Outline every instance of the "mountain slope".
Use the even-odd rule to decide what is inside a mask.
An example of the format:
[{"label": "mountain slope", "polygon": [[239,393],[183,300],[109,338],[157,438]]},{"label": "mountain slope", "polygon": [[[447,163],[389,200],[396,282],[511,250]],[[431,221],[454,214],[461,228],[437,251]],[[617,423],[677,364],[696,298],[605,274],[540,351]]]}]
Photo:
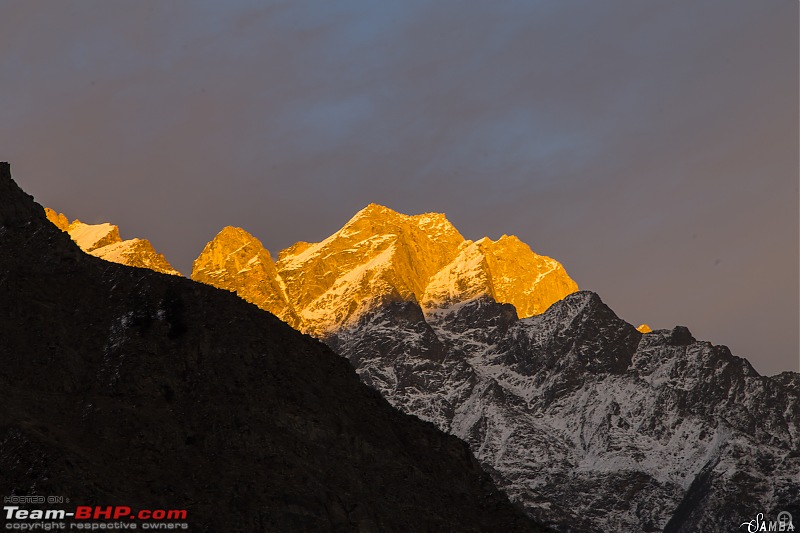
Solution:
[{"label": "mountain slope", "polygon": [[0,163],[0,386],[0,488],[4,494],[64,494],[80,505],[128,505],[134,508],[188,508],[192,531],[540,531],[498,493],[463,442],[393,408],[358,380],[351,366],[328,348],[229,293],[180,278],[106,262],[82,252],[11,179],[8,163]]},{"label": "mountain slope", "polygon": [[745,360],[732,356],[726,347],[695,340],[685,327],[642,334],[619,318],[594,293],[580,292],[568,296],[540,315],[518,321],[514,308],[482,297],[425,315],[414,302],[382,306],[325,340],[352,362],[363,381],[380,391],[392,404],[466,440],[500,486],[532,515],[562,531],[732,531],[761,512],[774,517],[780,511],[800,512],[800,376],[792,372],[775,378],[759,376]]},{"label": "mountain slope", "polygon": [[465,241],[461,244],[457,257],[430,280],[421,299],[423,309],[437,308],[486,295],[495,301],[514,305],[520,317],[527,317],[542,313],[551,305],[565,296],[578,290],[577,284],[569,277],[561,264],[551,258],[538,255],[516,237],[503,235],[497,242],[486,238],[475,241]]},{"label": "mountain slope", "polygon": [[70,223],[66,216],[51,209],[45,207],[45,213],[48,219],[57,227],[68,234],[82,250],[95,256],[111,262],[148,269],[163,273],[180,276],[179,272],[170,265],[162,254],[157,253],[149,241],[144,239],[121,240],[118,226],[107,223],[91,225],[84,223],[77,219]]},{"label": "mountain slope", "polygon": [[218,233],[213,240],[209,242],[194,263],[191,278],[196,281],[221,288],[228,288],[226,281],[231,272],[236,272],[237,280],[234,290],[241,298],[257,306],[274,314],[293,327],[299,329],[300,320],[286,294],[284,283],[280,277],[270,254],[256,238],[240,228],[226,227]]},{"label": "mountain slope", "polygon": [[340,230],[320,243],[292,247],[279,254],[277,268],[286,285],[289,297],[302,319],[304,329],[313,334],[320,335],[358,316],[381,302],[401,300],[420,299],[429,278],[453,258],[463,238],[441,214],[407,216],[375,204],[371,204],[358,213]]}]

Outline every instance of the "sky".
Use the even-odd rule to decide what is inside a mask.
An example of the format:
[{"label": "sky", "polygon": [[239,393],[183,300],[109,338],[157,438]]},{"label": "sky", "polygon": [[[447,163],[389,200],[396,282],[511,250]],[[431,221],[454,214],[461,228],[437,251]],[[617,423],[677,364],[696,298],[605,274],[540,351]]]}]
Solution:
[{"label": "sky", "polygon": [[443,212],[467,239],[516,234],[536,252],[559,260],[582,289],[593,290],[624,320],[657,328],[686,325],[698,339],[726,345],[765,375],[798,368],[799,355],[798,58],[798,2],[794,0],[605,0],[380,2],[374,0],[242,2],[192,1],[0,1],[0,160],[8,160],[18,183],[41,203],[82,221],[118,223],[123,238],[145,237],[185,275],[205,244],[225,225],[240,226],[258,237],[273,254],[299,240],[314,242],[329,236],[370,201],[404,213]]}]

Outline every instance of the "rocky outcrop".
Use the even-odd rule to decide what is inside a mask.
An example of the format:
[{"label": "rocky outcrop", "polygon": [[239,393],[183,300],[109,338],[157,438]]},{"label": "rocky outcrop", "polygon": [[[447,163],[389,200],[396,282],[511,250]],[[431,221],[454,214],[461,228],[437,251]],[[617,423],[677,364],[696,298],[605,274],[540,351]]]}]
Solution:
[{"label": "rocky outcrop", "polygon": [[360,316],[377,305],[391,301],[417,301],[422,295],[429,278],[455,257],[457,249],[463,238],[443,215],[431,214],[407,216],[375,204],[371,204],[358,213],[341,229],[320,243],[296,246],[282,252],[278,256],[277,269],[285,284],[290,300],[301,317],[304,330],[318,336]]},{"label": "rocky outcrop", "polygon": [[578,290],[578,286],[567,274],[562,265],[553,259],[536,254],[524,243],[514,236],[503,235],[498,241],[485,238],[475,241],[464,241],[460,246],[458,255],[430,280],[421,299],[421,306],[427,310],[439,308],[478,297],[486,296],[498,302],[513,304],[520,317],[528,317],[542,313],[555,302]]},{"label": "rocky outcrop", "polygon": [[47,219],[51,221],[54,225],[63,231],[68,232],[70,223],[68,218],[65,214],[56,212],[56,211],[50,208],[45,207],[44,209]]},{"label": "rocky outcrop", "polygon": [[278,273],[269,251],[265,249],[259,240],[240,228],[226,227],[209,242],[194,263],[191,278],[196,281],[235,292],[240,297],[264,310],[271,312],[296,329],[300,329],[300,319],[288,299],[283,281]]}]

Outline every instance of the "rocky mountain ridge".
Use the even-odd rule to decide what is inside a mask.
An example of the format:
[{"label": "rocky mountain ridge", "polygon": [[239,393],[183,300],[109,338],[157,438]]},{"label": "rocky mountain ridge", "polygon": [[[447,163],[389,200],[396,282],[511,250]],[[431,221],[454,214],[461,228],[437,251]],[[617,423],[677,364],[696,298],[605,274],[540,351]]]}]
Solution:
[{"label": "rocky mountain ridge", "polygon": [[541,313],[554,302],[577,290],[577,286],[557,261],[537,254],[515,237],[504,235],[496,241],[486,238],[475,241],[466,240],[442,214],[432,213],[408,216],[376,204],[371,204],[358,213],[338,231],[320,243],[298,243],[280,252],[276,263],[256,238],[239,228],[225,227],[205,248],[193,265],[192,279],[236,292],[245,299],[283,318],[294,327],[319,337],[338,329],[379,305],[393,301],[417,301],[427,311],[482,296],[514,304],[523,316]]},{"label": "rocky mountain ridge", "polygon": [[[644,323],[637,328],[620,320],[594,293],[580,292],[556,261],[536,255],[515,237],[462,241],[445,218],[426,216],[425,240],[413,234],[414,219],[371,204],[322,244],[300,243],[279,255],[273,280],[292,280],[284,285],[285,302],[303,318],[325,317],[326,326],[308,329],[350,360],[363,381],[379,391],[395,406],[465,440],[499,486],[534,517],[561,531],[730,531],[759,512],[796,511],[800,485],[798,422],[800,415],[796,374],[760,377],[745,360],[732,356],[727,348],[695,340],[685,327],[654,331]],[[217,269],[216,285],[243,293],[250,282],[231,269]],[[428,280],[423,283],[401,276],[417,263]],[[202,254],[194,270],[203,273]]]},{"label": "rocky mountain ridge", "polygon": [[513,307],[481,298],[427,314],[414,302],[393,303],[380,307],[325,340],[351,361],[364,382],[380,391],[393,405],[465,440],[502,489],[527,509],[530,515],[563,532],[641,531],[728,532],[762,512],[774,516],[782,510],[800,517],[800,375],[788,372],[771,378],[758,375],[746,360],[733,356],[727,348],[696,340],[684,326],[643,334],[617,317],[593,292],[571,293],[542,314],[519,320]]},{"label": "rocky mountain ridge", "polygon": [[270,253],[263,246],[259,240],[240,228],[226,227],[211,241],[205,247],[195,264],[192,275],[193,280],[220,288],[232,289],[229,281],[233,275],[236,279],[235,292],[243,299],[277,316],[296,329],[300,327],[300,319],[289,300],[285,286],[278,273]]},{"label": "rocky mountain ridge", "polygon": [[57,227],[68,234],[82,250],[95,256],[108,261],[130,266],[145,268],[163,273],[180,276],[181,274],[171,266],[164,256],[156,251],[148,240],[136,238],[127,240],[123,240],[120,236],[118,226],[109,223],[95,224],[86,224],[77,219],[71,222],[63,213],[59,213],[49,208],[45,208],[45,213],[48,219]]}]

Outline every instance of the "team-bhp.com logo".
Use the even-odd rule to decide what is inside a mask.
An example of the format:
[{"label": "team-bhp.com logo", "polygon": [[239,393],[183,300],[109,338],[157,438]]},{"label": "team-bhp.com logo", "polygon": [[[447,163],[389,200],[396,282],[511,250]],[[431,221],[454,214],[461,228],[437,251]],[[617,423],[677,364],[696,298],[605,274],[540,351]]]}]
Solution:
[{"label": "team-bhp.com logo", "polygon": [[786,511],[781,511],[777,516],[776,521],[765,521],[765,517],[763,513],[758,513],[755,519],[741,524],[740,529],[747,526],[748,533],[755,533],[763,531],[772,532],[776,532],[795,531],[792,521],[792,515]]},{"label": "team-bhp.com logo", "polygon": [[[62,509],[24,509],[14,505],[3,506],[6,522],[5,529],[17,530],[90,529],[187,529],[189,524],[177,522],[187,520],[187,510],[183,509],[147,509],[135,510],[127,506],[76,506],[72,512]],[[65,519],[71,522],[68,528]]]}]

